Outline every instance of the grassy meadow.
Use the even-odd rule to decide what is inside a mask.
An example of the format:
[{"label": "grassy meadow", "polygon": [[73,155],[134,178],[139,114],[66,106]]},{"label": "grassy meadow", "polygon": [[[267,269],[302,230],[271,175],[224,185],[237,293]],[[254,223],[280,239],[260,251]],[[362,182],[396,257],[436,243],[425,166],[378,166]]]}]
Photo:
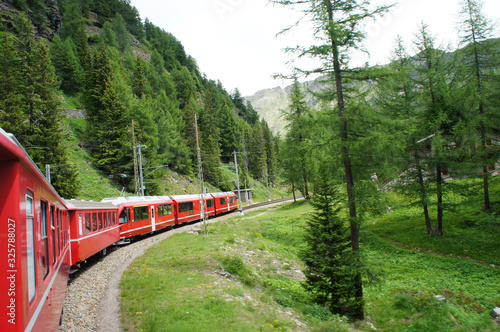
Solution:
[{"label": "grassy meadow", "polygon": [[[365,222],[362,228],[362,253],[365,264],[364,286],[366,321],[352,323],[310,302],[307,294],[301,286],[303,265],[296,256],[303,244],[304,225],[312,209],[307,202],[301,201],[247,214],[211,224],[209,236],[186,233],[177,234],[151,248],[124,273],[121,283],[121,313],[125,330],[132,331],[374,331],[500,331],[500,326],[488,315],[492,308],[500,305],[500,269],[489,265],[498,263],[500,231],[500,224],[491,213],[488,220],[482,213],[468,215],[466,227],[458,212],[445,214],[444,237],[426,236],[417,212],[409,207],[393,208],[391,212]],[[434,295],[443,295],[448,300],[439,302]]]}]

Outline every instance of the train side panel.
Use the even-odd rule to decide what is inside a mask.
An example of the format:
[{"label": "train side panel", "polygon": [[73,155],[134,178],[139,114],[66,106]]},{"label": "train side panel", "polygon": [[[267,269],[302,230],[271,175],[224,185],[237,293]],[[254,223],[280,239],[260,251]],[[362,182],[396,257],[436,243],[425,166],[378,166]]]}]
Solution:
[{"label": "train side panel", "polygon": [[0,150],[0,182],[2,186],[0,197],[0,240],[1,288],[5,293],[0,297],[0,312],[5,319],[0,320],[0,328],[4,331],[44,331],[57,330],[64,299],[69,270],[69,226],[66,208],[51,186],[47,184],[41,175],[27,162],[22,160],[22,155],[18,153],[18,160],[5,160],[5,150]]},{"label": "train side panel", "polygon": [[117,216],[118,208],[110,204],[105,204],[98,202],[74,201],[66,201],[69,208],[70,222],[71,246],[71,264],[72,266],[81,262],[112,245],[120,239]]}]

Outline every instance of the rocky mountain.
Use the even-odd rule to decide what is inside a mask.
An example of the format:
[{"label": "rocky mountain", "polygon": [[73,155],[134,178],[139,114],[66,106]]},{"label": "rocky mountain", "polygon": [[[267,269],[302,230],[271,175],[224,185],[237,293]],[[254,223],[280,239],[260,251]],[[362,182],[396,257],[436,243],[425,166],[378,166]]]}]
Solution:
[{"label": "rocky mountain", "polygon": [[[291,84],[283,88],[278,86],[274,88],[259,90],[254,95],[243,97],[252,104],[253,108],[258,112],[259,116],[265,120],[274,134],[283,134],[286,130],[287,122],[284,118],[283,113],[288,111],[290,100],[290,93],[292,85]],[[321,90],[320,77],[319,79],[304,82],[301,85],[310,106],[316,105],[317,101],[314,96],[307,91],[319,92]]]}]

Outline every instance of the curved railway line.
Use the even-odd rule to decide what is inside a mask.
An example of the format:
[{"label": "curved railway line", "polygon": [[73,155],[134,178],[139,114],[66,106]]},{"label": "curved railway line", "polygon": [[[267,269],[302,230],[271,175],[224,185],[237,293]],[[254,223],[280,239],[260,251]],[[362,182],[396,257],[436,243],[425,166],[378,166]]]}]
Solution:
[{"label": "curved railway line", "polygon": [[[125,246],[112,248],[105,256],[97,255],[89,259],[82,268],[71,276],[66,293],[62,321],[59,331],[103,331],[107,332],[122,331],[120,327],[119,300],[119,284],[122,274],[135,259],[143,254],[151,246],[166,239],[174,234],[182,232],[199,232],[202,221],[198,221],[183,226],[175,227],[151,236],[147,236],[140,240]],[[255,204],[243,208],[243,211],[250,211],[293,201],[293,198],[289,198]],[[211,223],[232,217],[239,211],[235,210],[227,214],[207,220]]]}]

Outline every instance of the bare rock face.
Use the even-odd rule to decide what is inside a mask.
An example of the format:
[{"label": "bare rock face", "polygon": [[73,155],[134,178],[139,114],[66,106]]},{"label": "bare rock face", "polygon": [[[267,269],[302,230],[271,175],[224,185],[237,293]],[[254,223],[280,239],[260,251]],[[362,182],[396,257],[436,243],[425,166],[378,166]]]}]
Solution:
[{"label": "bare rock face", "polygon": [[[25,10],[28,16],[35,28],[36,39],[46,39],[51,40],[57,32],[62,23],[62,18],[57,0],[45,0],[45,5],[46,11],[42,12],[41,11],[35,12],[31,10]],[[7,28],[8,31],[13,31],[14,29],[16,19],[25,9],[16,6],[12,0],[0,0],[0,20],[3,26]]]},{"label": "bare rock face", "polygon": [[58,31],[61,26],[62,22],[62,18],[59,6],[57,0],[46,0],[46,6],[48,11],[47,18],[49,27],[52,31],[52,39],[54,35],[54,33]]}]

